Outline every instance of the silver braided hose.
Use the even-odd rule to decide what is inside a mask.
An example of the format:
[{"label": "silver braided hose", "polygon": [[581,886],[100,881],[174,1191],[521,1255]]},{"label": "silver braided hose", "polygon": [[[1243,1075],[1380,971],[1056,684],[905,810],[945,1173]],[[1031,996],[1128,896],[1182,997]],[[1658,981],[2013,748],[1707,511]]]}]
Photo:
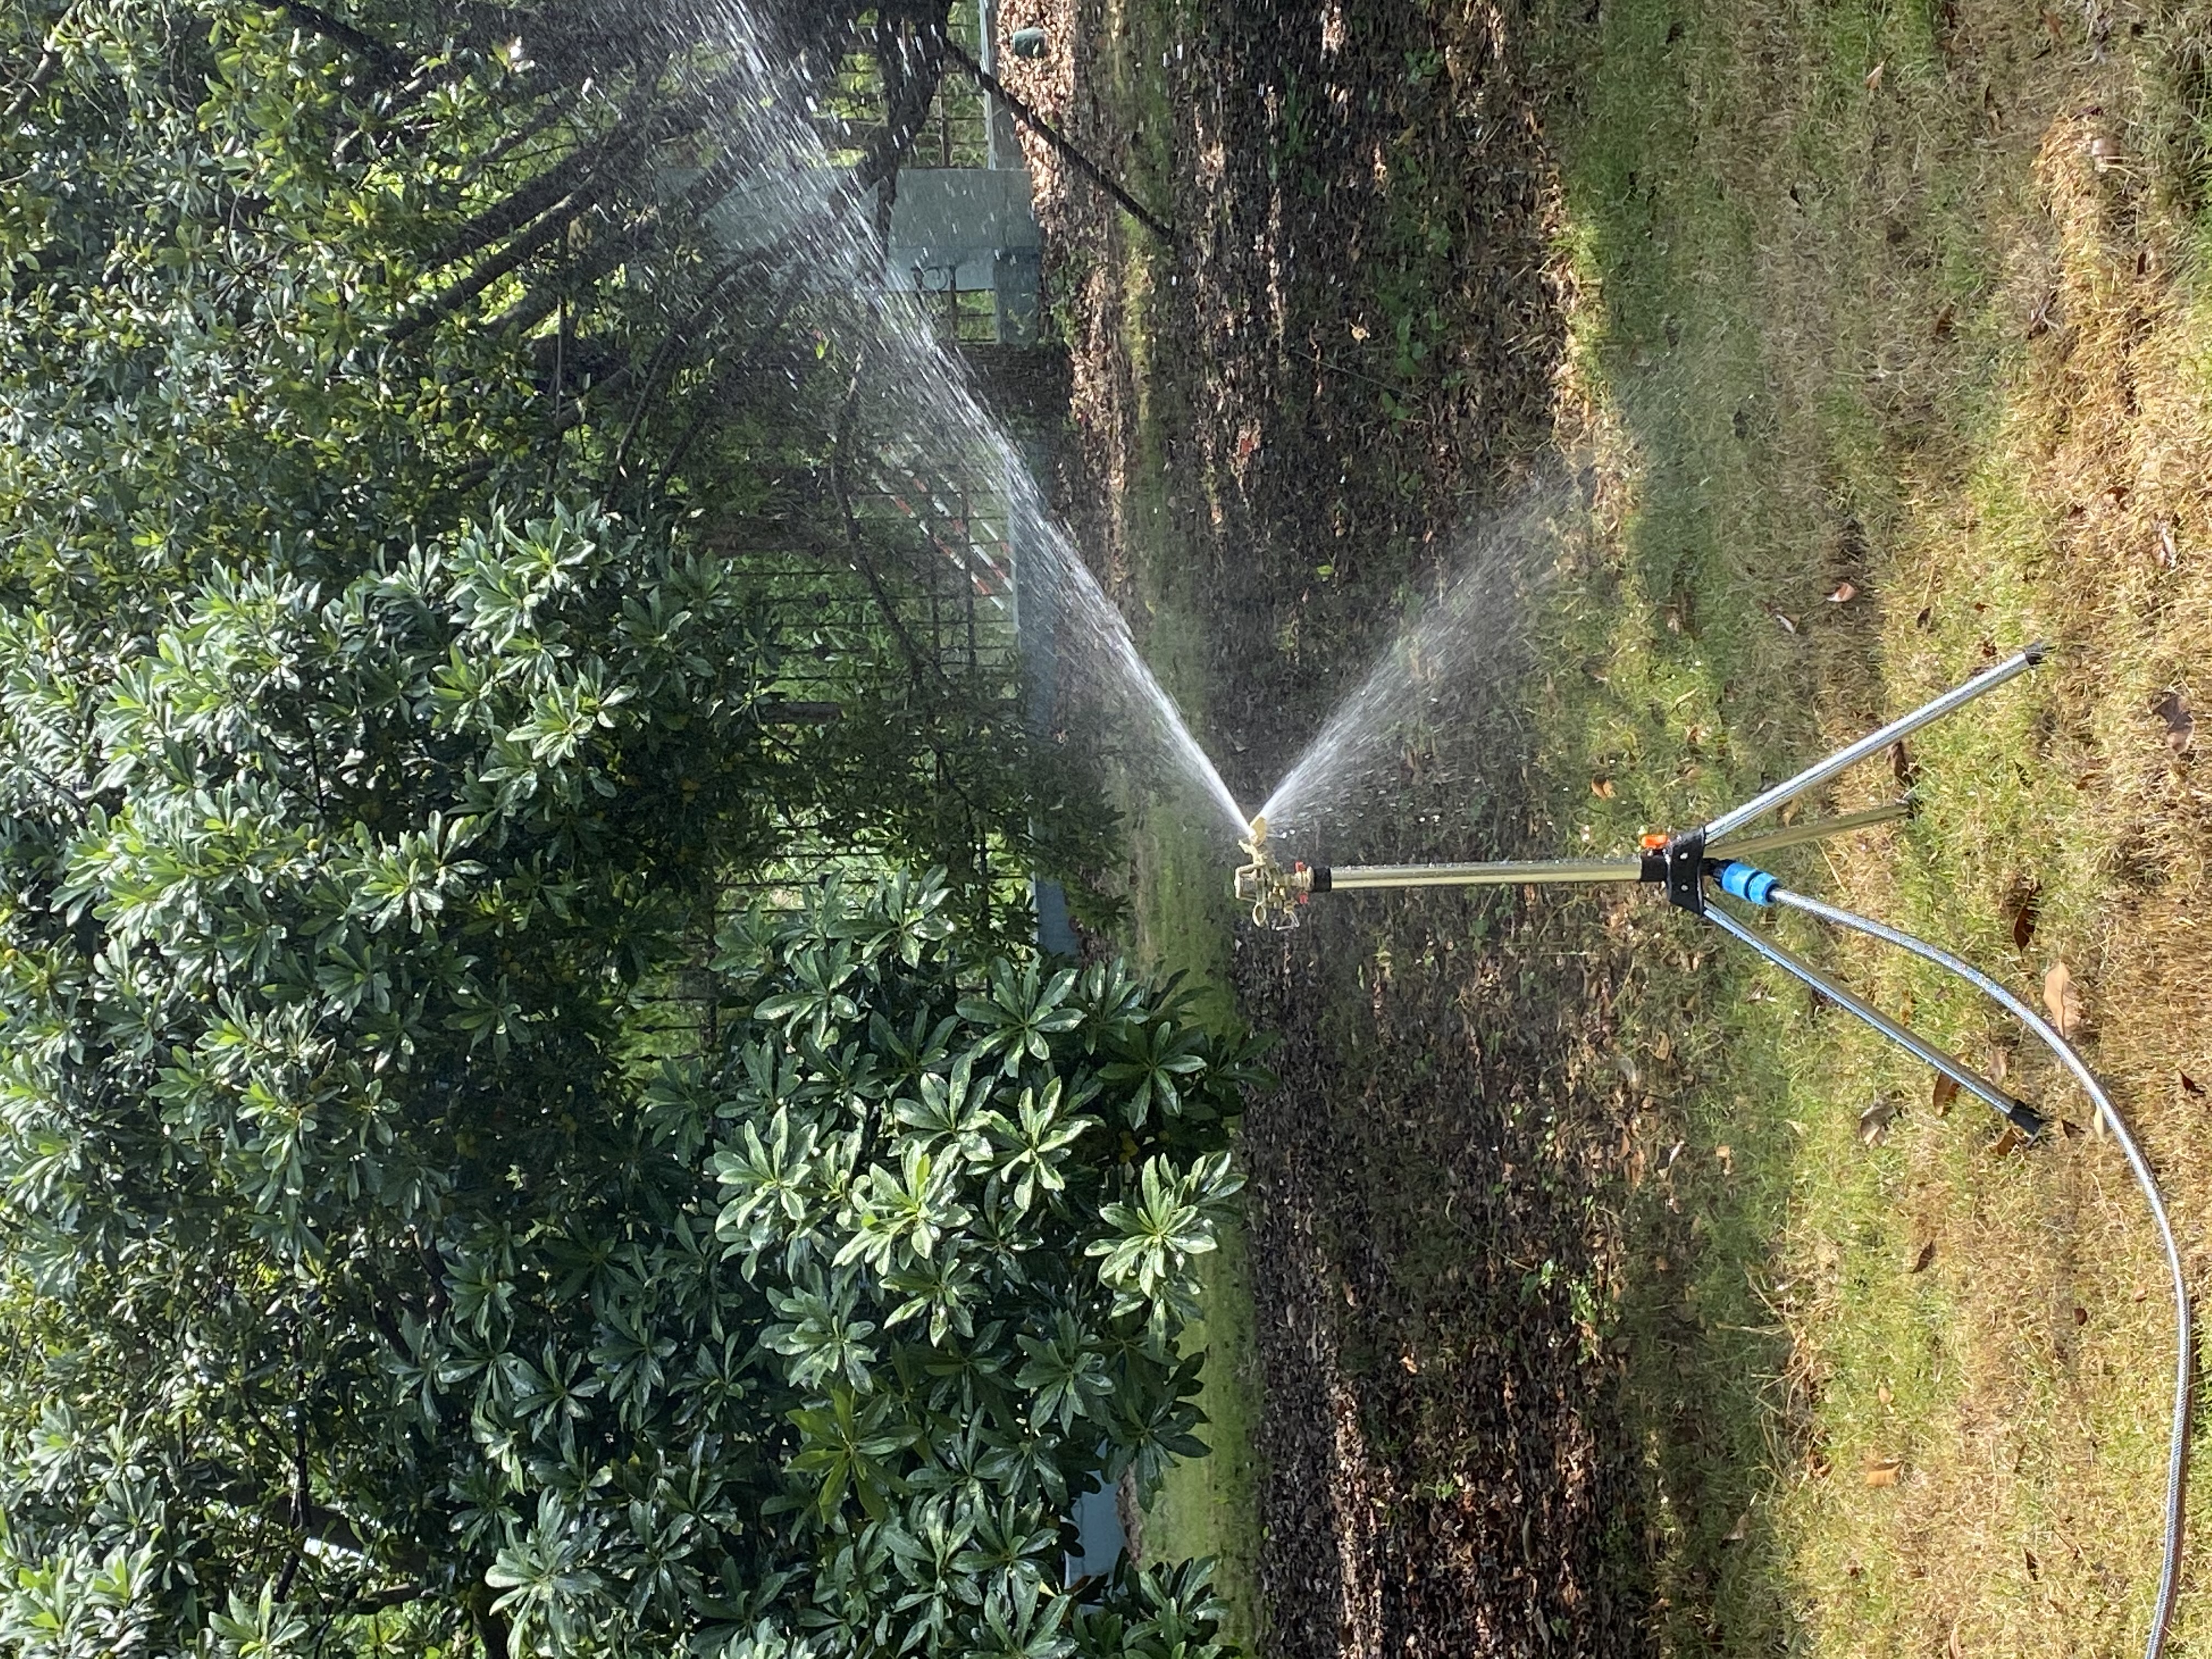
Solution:
[{"label": "silver braided hose", "polygon": [[2046,1045],[2075,1077],[2094,1103],[2118,1142],[2151,1212],[2169,1269],[2175,1306],[2177,1357],[2166,1507],[2164,1554],[2157,1595],[2144,1659],[2160,1659],[2168,1632],[2180,1578],[2184,1523],[2183,1504],[2193,1381],[2191,1310],[2185,1276],[2161,1194],[2136,1140],[2094,1073],[2059,1032],[2008,988],[1974,966],[1935,945],[1875,920],[1835,907],[1777,885],[1766,902],[1787,906],[1836,925],[1888,942],[1948,971],[1996,1001]]}]

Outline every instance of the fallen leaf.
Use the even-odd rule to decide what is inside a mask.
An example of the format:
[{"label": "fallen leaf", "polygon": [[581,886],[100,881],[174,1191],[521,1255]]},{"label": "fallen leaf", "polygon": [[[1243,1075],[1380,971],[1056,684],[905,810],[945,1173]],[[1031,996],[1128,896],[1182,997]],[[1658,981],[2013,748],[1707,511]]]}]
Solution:
[{"label": "fallen leaf", "polygon": [[2039,897],[2039,884],[2029,881],[2016,888],[2009,908],[2012,911],[2011,935],[2016,948],[2025,951],[2033,937]]},{"label": "fallen leaf", "polygon": [[2023,1547],[2023,1556],[2027,1574],[2032,1581],[2039,1581],[2040,1572],[2040,1564],[2039,1559],[2032,1550]]},{"label": "fallen leaf", "polygon": [[1935,1079],[1931,1094],[1931,1104],[1938,1117],[1947,1115],[1960,1091],[1960,1086],[1955,1079],[1947,1075],[1939,1073]]},{"label": "fallen leaf", "polygon": [[2179,692],[2169,691],[2154,705],[2152,712],[2163,720],[2166,726],[2166,742],[2172,751],[2178,756],[2187,753],[2193,744],[2193,716]]},{"label": "fallen leaf", "polygon": [[1750,1512],[1747,1508],[1738,1518],[1730,1532],[1722,1540],[1724,1545],[1741,1544],[1747,1536]]},{"label": "fallen leaf", "polygon": [[[1960,1642],[1959,1632],[1960,1621],[1955,1620],[1948,1633],[1947,1643],[1946,1659],[1965,1659],[1964,1650]],[[2050,20],[2053,15],[2045,13],[2046,21]]]},{"label": "fallen leaf", "polygon": [[1987,1072],[1991,1081],[2002,1083],[2008,1074],[2009,1060],[2008,1051],[2001,1047],[1991,1050]]},{"label": "fallen leaf", "polygon": [[1858,1122],[1858,1137],[1863,1145],[1870,1146],[1881,1144],[1886,1137],[1888,1126],[1899,1115],[1899,1109],[1887,1096],[1879,1096],[1861,1113]]},{"label": "fallen leaf", "polygon": [[2178,564],[2178,549],[2172,526],[2169,521],[2160,519],[2156,526],[2160,545],[2159,561],[2162,568],[2168,570],[2174,569]]},{"label": "fallen leaf", "polygon": [[2178,1072],[2177,1075],[2181,1087],[2185,1093],[2195,1096],[2203,1096],[2206,1091],[2191,1075],[2184,1072]]},{"label": "fallen leaf", "polygon": [[1893,1394],[1889,1385],[1884,1382],[1878,1385],[1877,1391],[1877,1399],[1879,1403],[1884,1406],[1891,1404],[1893,1400]]},{"label": "fallen leaf", "polygon": [[1924,1243],[1917,1253],[1909,1272],[1916,1275],[1923,1272],[1930,1266],[1936,1254],[1936,1243],[1931,1238]]},{"label": "fallen leaf", "polygon": [[1886,67],[1886,63],[1878,63],[1866,76],[1864,82],[1867,88],[1871,91],[1879,89],[1883,81]]},{"label": "fallen leaf", "polygon": [[1911,789],[1917,777],[1917,767],[1904,740],[1900,739],[1890,747],[1893,777],[1902,786]]},{"label": "fallen leaf", "polygon": [[2083,1001],[2069,969],[2063,962],[2055,963],[2047,971],[2044,978],[2043,998],[2045,1008],[2062,1036],[2070,1036],[2080,1024],[2083,1015]]},{"label": "fallen leaf", "polygon": [[1768,614],[1785,632],[1794,635],[1800,632],[1798,622],[1778,609],[1770,608]]},{"label": "fallen leaf", "polygon": [[1733,1157],[1731,1146],[1726,1144],[1717,1145],[1715,1151],[1716,1158],[1722,1167],[1724,1176],[1733,1176]]},{"label": "fallen leaf", "polygon": [[1947,303],[1937,314],[1933,323],[1931,331],[1935,338],[1940,341],[1948,337],[1954,329],[1956,309],[1955,305]]},{"label": "fallen leaf", "polygon": [[1856,597],[1859,591],[1852,582],[1844,580],[1826,598],[1826,602],[1832,604],[1846,604]]},{"label": "fallen leaf", "polygon": [[2018,1127],[2008,1122],[2004,1129],[1990,1145],[1990,1151],[1991,1155],[2000,1157],[2010,1155],[2017,1152],[2027,1144],[2027,1137]]},{"label": "fallen leaf", "polygon": [[2077,1304],[2073,1310],[2074,1321],[2077,1327],[2086,1326],[2088,1322],[2089,1315],[2086,1307]]},{"label": "fallen leaf", "polygon": [[1603,799],[1613,799],[1616,792],[1613,780],[1601,778],[1591,781],[1590,789],[1593,795]]},{"label": "fallen leaf", "polygon": [[1869,1487],[1893,1487],[1897,1486],[1901,1468],[1901,1461],[1894,1459],[1875,1459],[1869,1456],[1864,1469],[1864,1484]]},{"label": "fallen leaf", "polygon": [[2101,136],[2089,142],[2087,150],[2099,171],[2107,171],[2119,164],[2123,152],[2118,141],[2107,136]]},{"label": "fallen leaf", "polygon": [[1418,1375],[1420,1368],[1415,1357],[1412,1352],[1408,1352],[1401,1355],[1401,1364],[1408,1374]]}]

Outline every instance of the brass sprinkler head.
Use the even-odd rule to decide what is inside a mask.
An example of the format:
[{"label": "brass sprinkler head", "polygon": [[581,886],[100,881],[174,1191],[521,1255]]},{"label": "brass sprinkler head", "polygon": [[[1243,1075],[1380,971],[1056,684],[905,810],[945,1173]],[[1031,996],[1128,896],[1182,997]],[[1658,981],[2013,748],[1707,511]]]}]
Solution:
[{"label": "brass sprinkler head", "polygon": [[1290,931],[1298,924],[1297,910],[1312,890],[1313,874],[1300,862],[1285,870],[1267,849],[1267,825],[1264,814],[1255,816],[1249,825],[1249,836],[1239,843],[1252,860],[1234,872],[1234,894],[1240,902],[1249,904],[1254,925],[1273,931]]}]

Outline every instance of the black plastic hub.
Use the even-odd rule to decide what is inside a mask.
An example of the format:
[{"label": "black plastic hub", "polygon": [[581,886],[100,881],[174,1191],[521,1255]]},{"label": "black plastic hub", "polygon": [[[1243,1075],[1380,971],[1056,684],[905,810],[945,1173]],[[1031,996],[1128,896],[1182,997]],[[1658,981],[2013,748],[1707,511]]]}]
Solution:
[{"label": "black plastic hub", "polygon": [[1668,902],[1698,915],[1705,914],[1704,879],[1705,869],[1705,830],[1701,828],[1676,834],[1662,848],[1644,853],[1641,881],[1664,886]]}]

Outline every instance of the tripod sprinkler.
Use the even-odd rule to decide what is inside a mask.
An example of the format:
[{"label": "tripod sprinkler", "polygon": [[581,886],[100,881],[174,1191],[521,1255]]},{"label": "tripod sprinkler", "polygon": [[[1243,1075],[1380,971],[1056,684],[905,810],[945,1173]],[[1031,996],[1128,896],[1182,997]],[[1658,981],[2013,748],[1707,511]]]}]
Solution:
[{"label": "tripod sprinkler", "polygon": [[2098,1079],[2063,1036],[2002,984],[1949,952],[1894,927],[1791,891],[1753,860],[1774,851],[1911,815],[1909,799],[1753,835],[1745,827],[1856,763],[2043,662],[2046,647],[2033,645],[1694,830],[1644,836],[1637,856],[1617,859],[1343,866],[1280,863],[1270,850],[1265,815],[1255,817],[1242,846],[1250,860],[1235,872],[1233,890],[1257,927],[1283,932],[1297,927],[1300,910],[1316,895],[1364,889],[1492,885],[1638,884],[1660,887],[1669,903],[1705,919],[1986,1103],[2031,1142],[2044,1128],[2043,1116],[1999,1085],[1885,1015],[1715,902],[1723,896],[1758,909],[1780,905],[1896,945],[1948,972],[1988,996],[2051,1050],[2087,1092],[2119,1145],[2152,1213],[2170,1273],[2176,1311],[2178,1350],[2165,1515],[2165,1550],[2145,1659],[2160,1659],[2178,1590],[2183,1528],[2182,1504],[2192,1386],[2191,1316],[2187,1285],[2160,1194],[2148,1162]]}]

